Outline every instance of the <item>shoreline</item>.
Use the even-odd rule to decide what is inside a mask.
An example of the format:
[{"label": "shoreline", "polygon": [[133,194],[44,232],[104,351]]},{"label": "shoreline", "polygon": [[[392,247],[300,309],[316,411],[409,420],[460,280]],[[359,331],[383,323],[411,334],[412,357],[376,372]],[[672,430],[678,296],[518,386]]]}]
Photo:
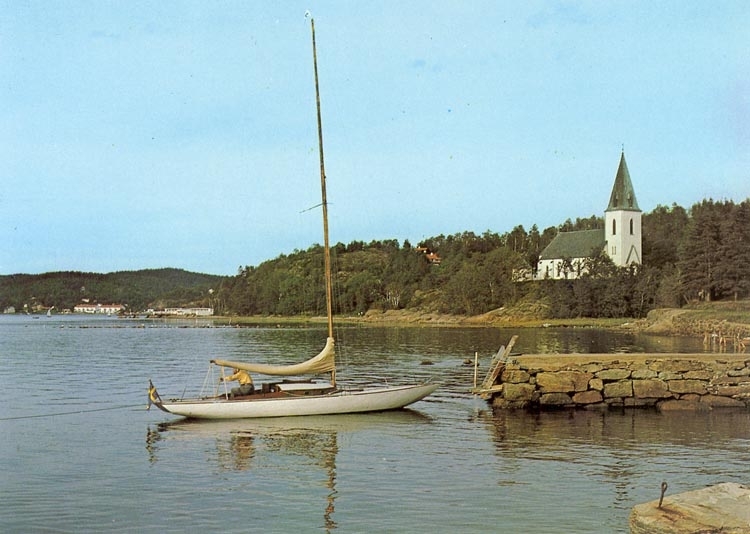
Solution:
[{"label": "shoreline", "polygon": [[[428,328],[432,327],[449,328],[544,328],[548,327],[577,328],[630,329],[637,320],[620,318],[610,319],[583,318],[567,319],[523,319],[508,321],[488,321],[474,317],[456,316],[395,311],[377,313],[383,317],[361,316],[349,316],[339,315],[335,316],[335,322],[340,325]],[[270,316],[212,316],[214,320],[235,325],[285,325],[326,324],[327,320],[324,316]]]},{"label": "shoreline", "polygon": [[[486,328],[596,328],[668,336],[710,336],[731,342],[735,339],[747,339],[750,335],[750,301],[732,302],[710,303],[681,308],[665,308],[652,310],[646,318],[580,318],[552,319],[522,314],[514,314],[512,310],[500,309],[476,316],[456,316],[418,310],[371,310],[360,316],[336,316],[336,322],[342,325],[396,327]],[[247,317],[215,316],[215,320],[237,325],[265,325],[326,324],[326,318],[322,316],[251,316]]]}]

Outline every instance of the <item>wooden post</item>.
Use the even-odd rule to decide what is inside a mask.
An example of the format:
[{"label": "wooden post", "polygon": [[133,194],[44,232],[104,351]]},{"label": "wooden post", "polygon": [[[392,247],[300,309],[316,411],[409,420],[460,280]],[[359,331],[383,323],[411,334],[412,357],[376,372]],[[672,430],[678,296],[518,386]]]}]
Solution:
[{"label": "wooden post", "polygon": [[473,386],[475,390],[477,386],[477,379],[478,359],[478,352],[475,351],[474,372],[474,377]]}]

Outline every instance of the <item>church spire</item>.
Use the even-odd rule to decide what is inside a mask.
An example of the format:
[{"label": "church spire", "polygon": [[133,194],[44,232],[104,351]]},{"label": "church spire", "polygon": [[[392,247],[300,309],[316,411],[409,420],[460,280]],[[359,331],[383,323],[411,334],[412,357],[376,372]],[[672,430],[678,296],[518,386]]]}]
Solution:
[{"label": "church spire", "polygon": [[606,211],[618,210],[635,211],[640,211],[637,202],[625,159],[623,147],[618,170],[615,179],[608,206]]}]

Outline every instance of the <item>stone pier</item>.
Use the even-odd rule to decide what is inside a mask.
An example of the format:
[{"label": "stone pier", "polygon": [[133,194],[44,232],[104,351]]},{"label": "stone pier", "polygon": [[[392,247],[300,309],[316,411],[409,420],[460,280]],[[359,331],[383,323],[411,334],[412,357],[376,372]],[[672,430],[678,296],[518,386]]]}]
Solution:
[{"label": "stone pier", "polygon": [[512,356],[494,364],[492,386],[477,391],[499,408],[546,409],[577,408],[593,409],[654,407],[660,411],[679,410],[750,409],[750,354],[666,354],[652,353],[648,354],[545,354]]}]

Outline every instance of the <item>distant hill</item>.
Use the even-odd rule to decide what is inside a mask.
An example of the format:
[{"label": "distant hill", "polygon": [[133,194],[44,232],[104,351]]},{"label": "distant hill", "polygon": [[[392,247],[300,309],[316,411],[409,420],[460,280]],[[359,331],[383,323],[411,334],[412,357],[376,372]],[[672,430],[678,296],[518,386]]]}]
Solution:
[{"label": "distant hill", "polygon": [[164,268],[133,271],[123,271],[104,274],[77,272],[55,272],[36,275],[22,274],[0,276],[0,311],[14,308],[17,312],[43,310],[54,306],[56,310],[72,309],[75,305],[85,301],[106,304],[124,304],[130,310],[136,311],[165,306],[208,306],[211,295],[210,290],[218,287],[226,277],[189,272],[181,269]]}]

